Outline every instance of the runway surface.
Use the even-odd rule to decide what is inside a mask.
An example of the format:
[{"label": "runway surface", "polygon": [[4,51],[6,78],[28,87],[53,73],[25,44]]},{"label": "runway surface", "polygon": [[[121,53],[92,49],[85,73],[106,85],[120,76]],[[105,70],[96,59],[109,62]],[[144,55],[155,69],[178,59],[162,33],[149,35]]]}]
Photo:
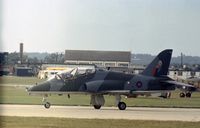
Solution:
[{"label": "runway surface", "polygon": [[93,109],[93,107],[73,106],[53,106],[52,105],[50,109],[46,109],[41,105],[0,105],[0,115],[3,116],[12,116],[33,117],[51,117],[72,118],[77,118],[98,119],[126,119],[133,120],[131,119],[138,120],[151,120],[178,121],[200,121],[200,109],[195,109],[175,108],[158,108],[128,107],[125,111],[121,111],[116,107],[102,107],[102,109],[98,110]]}]

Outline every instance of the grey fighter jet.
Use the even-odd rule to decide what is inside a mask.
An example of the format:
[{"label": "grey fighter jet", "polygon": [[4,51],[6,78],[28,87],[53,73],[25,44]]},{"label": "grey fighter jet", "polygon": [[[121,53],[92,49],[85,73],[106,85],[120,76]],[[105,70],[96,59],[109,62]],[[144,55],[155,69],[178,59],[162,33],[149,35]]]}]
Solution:
[{"label": "grey fighter jet", "polygon": [[116,97],[116,104],[120,110],[126,110],[126,104],[121,101],[121,96],[124,95],[128,97],[133,97],[139,95],[147,95],[155,93],[166,93],[174,90],[177,88],[182,90],[186,96],[190,97],[192,92],[198,90],[194,86],[177,82],[173,80],[167,76],[169,66],[172,54],[172,49],[167,49],[158,54],[158,55],[147,67],[141,74],[129,74],[125,73],[106,70],[95,68],[82,71],[78,68],[73,69],[71,72],[65,72],[57,75],[53,78],[42,83],[34,86],[27,89],[29,95],[39,95],[43,96],[43,99],[45,108],[50,108],[50,103],[46,99],[49,95],[54,94],[61,95],[65,94],[69,96],[72,94],[86,94],[91,95],[91,99],[90,103],[94,106],[95,109],[99,109],[103,106],[105,102],[104,95],[112,95]]}]

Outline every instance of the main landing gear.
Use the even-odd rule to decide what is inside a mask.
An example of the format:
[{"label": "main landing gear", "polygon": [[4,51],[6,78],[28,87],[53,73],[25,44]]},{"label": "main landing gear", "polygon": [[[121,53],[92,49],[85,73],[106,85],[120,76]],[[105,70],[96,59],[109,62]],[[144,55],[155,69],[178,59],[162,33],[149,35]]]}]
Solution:
[{"label": "main landing gear", "polygon": [[101,107],[101,105],[93,105],[95,109],[100,109]]},{"label": "main landing gear", "polygon": [[178,95],[182,98],[186,97],[189,98],[191,97],[191,92],[184,92],[186,93],[182,92]]},{"label": "main landing gear", "polygon": [[125,110],[126,108],[126,104],[123,102],[119,102],[118,105],[119,110]]},{"label": "main landing gear", "polygon": [[96,109],[100,109],[102,105],[103,106],[105,102],[104,96],[102,95],[91,95],[91,97],[90,104],[93,105],[94,108]]},{"label": "main landing gear", "polygon": [[[90,104],[93,105],[94,108],[96,109],[100,109],[101,107],[102,106],[103,106],[105,102],[104,97],[103,95],[91,95],[91,99]],[[121,96],[119,95],[115,95],[116,102],[116,106],[118,106],[119,110],[125,110],[126,108],[126,103],[122,102],[121,101]]]},{"label": "main landing gear", "polygon": [[[119,110],[125,110],[126,108],[126,104],[123,102],[119,102],[117,106],[118,106]],[[100,109],[101,107],[101,105],[93,105],[95,109]]]},{"label": "main landing gear", "polygon": [[121,101],[121,96],[119,95],[117,95],[115,96],[116,100],[116,105],[118,106],[119,110],[125,110],[126,108],[126,103],[122,102]]}]

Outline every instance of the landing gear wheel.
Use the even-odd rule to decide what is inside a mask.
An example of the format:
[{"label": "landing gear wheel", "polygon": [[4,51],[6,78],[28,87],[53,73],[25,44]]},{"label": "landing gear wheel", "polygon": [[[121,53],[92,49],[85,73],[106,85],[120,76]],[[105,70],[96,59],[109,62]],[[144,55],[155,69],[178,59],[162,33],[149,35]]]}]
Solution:
[{"label": "landing gear wheel", "polygon": [[191,97],[191,93],[189,91],[187,94],[186,92],[186,97],[189,98]]},{"label": "landing gear wheel", "polygon": [[95,109],[100,109],[101,107],[101,105],[93,105]]},{"label": "landing gear wheel", "polygon": [[178,95],[182,98],[184,98],[185,97],[185,93],[182,92]]},{"label": "landing gear wheel", "polygon": [[125,110],[126,108],[126,104],[123,102],[119,102],[118,105],[119,110]]},{"label": "landing gear wheel", "polygon": [[50,108],[51,104],[48,102],[47,101],[44,105],[45,108],[48,109]]}]

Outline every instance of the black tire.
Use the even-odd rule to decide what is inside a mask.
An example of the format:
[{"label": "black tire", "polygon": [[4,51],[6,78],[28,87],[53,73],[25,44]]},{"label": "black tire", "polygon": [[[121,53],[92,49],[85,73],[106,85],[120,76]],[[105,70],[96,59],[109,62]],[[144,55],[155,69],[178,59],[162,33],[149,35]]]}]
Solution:
[{"label": "black tire", "polygon": [[123,102],[119,102],[118,105],[119,110],[125,110],[126,108],[126,104]]},{"label": "black tire", "polygon": [[47,101],[44,105],[45,108],[48,109],[50,108],[51,104],[48,102]]},{"label": "black tire", "polygon": [[185,93],[181,92],[179,96],[182,98],[186,97],[185,96]]},{"label": "black tire", "polygon": [[189,98],[191,97],[191,93],[187,92],[189,93],[186,93],[186,97]]},{"label": "black tire", "polygon": [[93,105],[95,109],[100,109],[101,107],[101,105]]}]

